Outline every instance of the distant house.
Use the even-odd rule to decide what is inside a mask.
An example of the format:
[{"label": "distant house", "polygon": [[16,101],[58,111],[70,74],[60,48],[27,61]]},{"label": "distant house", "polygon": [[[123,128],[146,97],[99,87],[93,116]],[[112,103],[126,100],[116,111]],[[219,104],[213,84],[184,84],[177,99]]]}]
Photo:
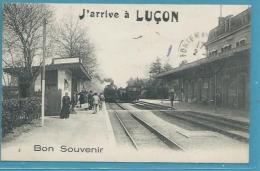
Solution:
[{"label": "distant house", "polygon": [[[91,80],[91,77],[79,58],[55,58],[50,65],[46,65],[46,72],[45,85],[46,89],[45,93],[46,99],[46,115],[55,115],[59,114],[61,106],[61,100],[67,91],[71,97],[74,91],[79,91],[84,88],[84,82]],[[35,86],[35,91],[41,91],[41,74],[39,74],[36,79]],[[12,74],[13,68],[4,68],[4,72],[12,76],[10,77],[16,77]],[[19,78],[13,79],[11,80],[19,80]],[[39,65],[34,67],[40,67]],[[23,92],[19,92],[20,94]]]}]

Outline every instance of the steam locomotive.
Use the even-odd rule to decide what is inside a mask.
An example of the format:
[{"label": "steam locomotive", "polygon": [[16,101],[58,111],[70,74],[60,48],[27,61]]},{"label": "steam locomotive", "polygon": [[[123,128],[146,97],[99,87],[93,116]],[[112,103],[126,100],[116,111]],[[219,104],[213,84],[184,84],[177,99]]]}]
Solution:
[{"label": "steam locomotive", "polygon": [[117,102],[118,98],[117,87],[113,84],[109,84],[111,85],[106,85],[104,89],[104,91],[105,101],[111,103]]},{"label": "steam locomotive", "polygon": [[141,92],[141,88],[137,86],[128,86],[125,88],[118,88],[115,85],[111,84],[106,86],[105,85],[104,91],[105,101],[108,102],[112,103],[115,102],[134,102],[139,100]]}]

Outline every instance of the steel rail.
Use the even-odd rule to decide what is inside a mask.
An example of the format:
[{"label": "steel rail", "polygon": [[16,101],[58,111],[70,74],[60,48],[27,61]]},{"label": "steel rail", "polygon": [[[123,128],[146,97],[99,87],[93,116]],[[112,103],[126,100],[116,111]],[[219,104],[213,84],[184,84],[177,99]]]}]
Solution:
[{"label": "steel rail", "polygon": [[[210,122],[211,122],[231,128],[235,130],[241,131],[247,133],[249,129],[248,126],[244,122],[220,117],[211,115],[203,114],[198,112],[188,111],[184,111],[186,112],[182,114],[185,115],[187,115],[187,117],[193,117],[195,119],[204,120]],[[157,106],[160,107],[159,105],[154,105],[149,103],[143,102],[140,103],[138,104],[138,103],[134,105],[139,105],[141,105],[140,104],[146,106],[150,106],[156,108]],[[175,115],[173,114],[168,114],[170,115]],[[168,110],[164,112],[167,112],[168,111]]]},{"label": "steel rail", "polygon": [[[234,132],[224,130],[224,129],[214,126],[201,122],[203,121],[198,121],[198,119],[199,118],[195,118],[197,121],[191,120],[192,119],[188,116],[182,115],[178,115],[166,112],[167,111],[162,111],[163,113],[176,118],[183,120],[187,122],[189,122],[193,124],[199,125],[208,129],[219,133],[227,136],[233,139],[244,142],[248,143],[248,138],[242,135],[234,133]],[[142,103],[143,107],[154,108],[152,107],[156,105],[151,105]],[[210,121],[205,120],[205,121],[210,122]],[[211,121],[211,122],[215,123],[212,121]],[[136,105],[138,105],[137,103]]]},{"label": "steel rail", "polygon": [[[249,130],[248,129],[249,124],[247,122],[243,121],[234,120],[232,119],[219,116],[212,115],[208,115],[204,113],[202,113],[191,111],[186,111],[189,113],[187,114],[192,113],[196,114],[194,116],[198,117],[198,115],[201,117],[211,119],[217,119],[217,123],[218,122],[224,123],[223,122],[227,123],[232,124],[233,127],[233,124],[235,128],[235,126],[239,126],[243,129],[245,129]],[[163,108],[168,106],[164,106],[159,104],[155,104],[147,102],[139,101],[137,104],[139,103],[140,104],[152,106],[157,107],[161,107]],[[242,127],[243,125],[243,128]],[[244,128],[245,127],[247,128]]]},{"label": "steel rail", "polygon": [[123,109],[128,111],[135,120],[136,120],[151,132],[155,135],[165,144],[172,149],[177,150],[185,151],[183,147],[182,147],[177,143],[170,139],[160,131],[154,127],[152,126],[142,119],[138,117],[133,113],[123,107],[117,103],[116,103],[119,107]]},{"label": "steel rail", "polygon": [[132,144],[137,151],[139,148],[137,144],[135,143],[134,139],[131,135],[127,128],[122,120],[119,116],[117,111],[115,110],[114,109],[114,113],[119,121],[124,130],[126,134],[129,138]]}]

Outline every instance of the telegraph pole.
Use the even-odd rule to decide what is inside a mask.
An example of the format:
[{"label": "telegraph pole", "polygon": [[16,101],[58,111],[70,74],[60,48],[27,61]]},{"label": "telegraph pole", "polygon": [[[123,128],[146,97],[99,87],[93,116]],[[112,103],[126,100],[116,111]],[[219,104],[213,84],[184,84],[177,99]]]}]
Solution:
[{"label": "telegraph pole", "polygon": [[44,120],[45,106],[45,65],[46,49],[46,25],[47,23],[45,17],[43,20],[43,59],[42,66],[43,64],[42,73],[42,99],[41,114],[41,125],[43,128],[44,124]]}]

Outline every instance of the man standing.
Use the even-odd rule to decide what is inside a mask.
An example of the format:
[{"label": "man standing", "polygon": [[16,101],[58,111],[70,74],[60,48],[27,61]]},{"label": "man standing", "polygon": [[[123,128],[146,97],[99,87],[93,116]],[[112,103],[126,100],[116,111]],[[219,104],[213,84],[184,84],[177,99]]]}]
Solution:
[{"label": "man standing", "polygon": [[171,109],[173,110],[174,109],[173,105],[174,99],[174,89],[171,89],[169,93],[169,97],[171,105]]},{"label": "man standing", "polygon": [[88,95],[89,111],[90,110],[92,110],[93,106],[93,94],[91,89]]},{"label": "man standing", "polygon": [[94,110],[93,114],[96,114],[98,111],[98,106],[100,102],[100,99],[98,95],[97,94],[96,92],[93,96],[93,104]]},{"label": "man standing", "polygon": [[84,90],[81,90],[81,92],[79,94],[80,108],[83,106],[81,105],[85,103],[84,93]]},{"label": "man standing", "polygon": [[89,92],[85,90],[84,93],[84,103],[85,101],[84,109],[87,110],[89,109],[89,103],[88,105],[89,100],[88,102],[88,96]]},{"label": "man standing", "polygon": [[99,97],[100,99],[100,107],[99,105],[100,109],[101,111],[103,109],[103,105],[105,101],[105,97],[104,97],[103,93],[100,93]]},{"label": "man standing", "polygon": [[79,92],[75,91],[74,92],[72,95],[71,104],[72,102],[72,110],[70,110],[74,113],[75,113],[75,109],[74,109],[77,104],[78,100],[78,93]]}]

